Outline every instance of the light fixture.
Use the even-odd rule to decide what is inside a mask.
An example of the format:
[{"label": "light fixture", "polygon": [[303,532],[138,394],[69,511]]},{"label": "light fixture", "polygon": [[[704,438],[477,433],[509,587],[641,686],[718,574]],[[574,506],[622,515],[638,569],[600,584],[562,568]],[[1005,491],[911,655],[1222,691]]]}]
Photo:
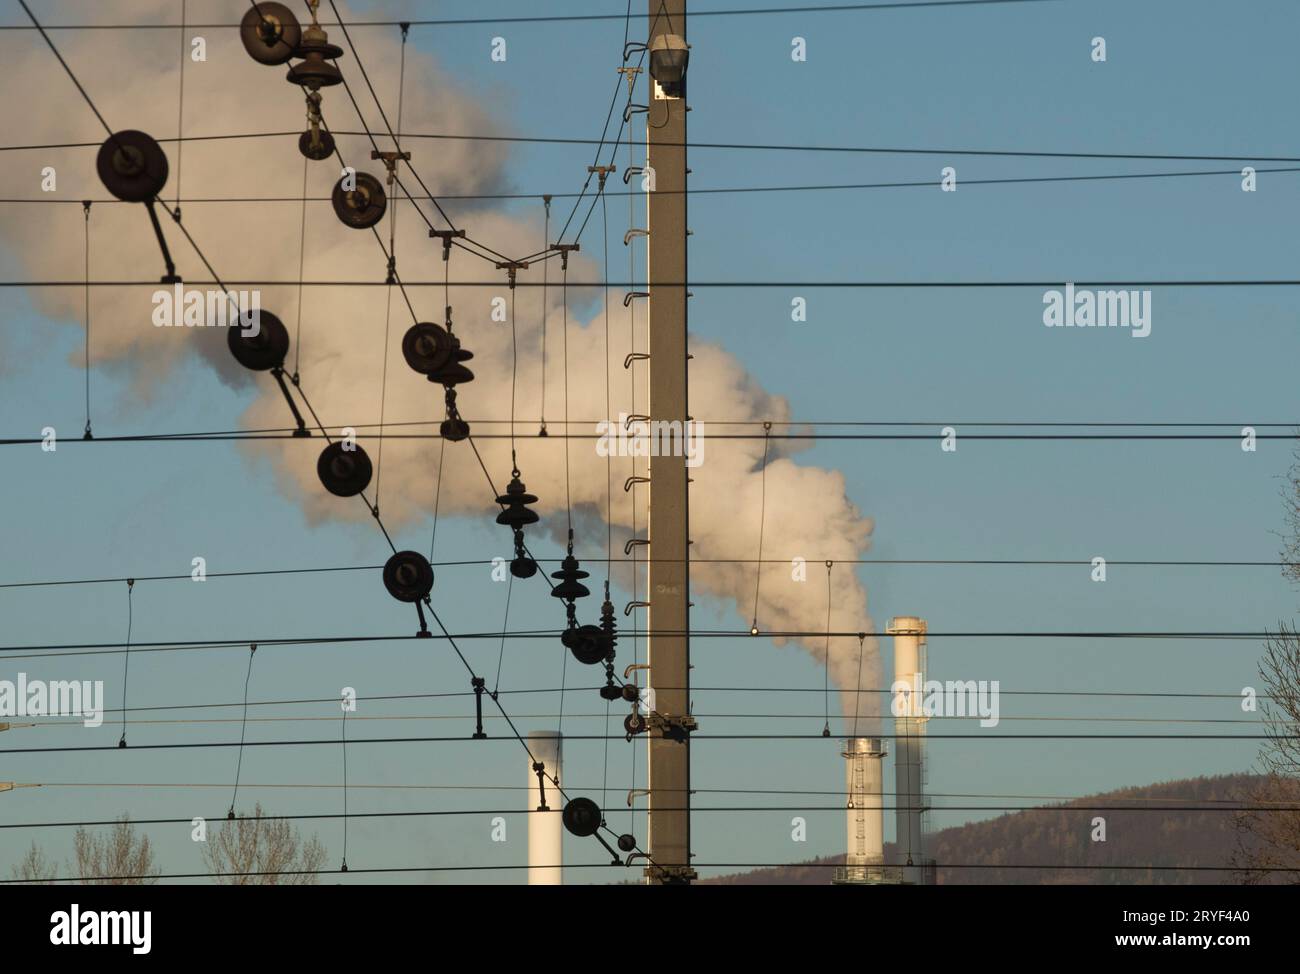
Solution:
[{"label": "light fixture", "polygon": [[684,92],[684,82],[689,60],[689,47],[683,38],[676,34],[660,34],[653,39],[649,45],[650,63],[650,73],[659,85],[666,97],[681,98]]}]

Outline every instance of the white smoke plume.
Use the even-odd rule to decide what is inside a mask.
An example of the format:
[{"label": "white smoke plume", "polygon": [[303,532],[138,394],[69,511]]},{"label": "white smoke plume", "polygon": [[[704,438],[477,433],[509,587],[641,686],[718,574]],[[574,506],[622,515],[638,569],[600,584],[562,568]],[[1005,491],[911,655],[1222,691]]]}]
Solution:
[{"label": "white smoke plume", "polygon": [[[399,341],[412,320],[399,291],[375,287],[305,288],[291,286],[262,287],[262,308],[278,315],[297,339],[289,355],[318,414],[334,430],[352,424],[373,460],[381,449],[364,426],[380,423],[382,377],[386,368],[385,423],[427,422],[392,432],[434,432],[443,415],[442,391],[405,366]],[[491,321],[491,298],[509,295],[502,271],[455,249],[450,268],[452,281],[502,280],[501,287],[449,289],[456,330],[473,354],[476,381],[460,387],[460,408],[477,434],[508,432],[515,347],[518,463],[551,535],[562,542],[566,521],[565,440],[537,438],[542,386],[542,289],[518,288],[513,325]],[[763,439],[708,439],[709,432],[761,432],[761,427],[721,424],[789,420],[788,401],[764,390],[725,349],[696,341],[691,347],[690,412],[705,423],[705,459],[691,474],[691,553],[697,559],[752,559],[756,556],[763,479]],[[795,463],[796,441],[772,440],[766,466],[764,558],[787,560],[764,568],[757,622],[762,630],[824,632],[828,601],[823,561],[860,558],[873,527],[847,497],[841,473]],[[97,289],[93,295],[92,363],[127,374],[142,402],[185,356],[201,355],[221,381],[247,390],[250,402],[240,422],[248,428],[283,428],[291,417],[271,377],[244,372],[228,355],[224,328],[156,328],[151,322],[151,287]],[[163,140],[177,134],[179,31],[56,31],[59,48],[114,130],[136,128]],[[574,433],[594,434],[597,420],[646,411],[646,363],[622,367],[627,352],[645,349],[645,303],[624,309],[621,292],[610,293],[607,328],[603,294],[569,292],[568,411]],[[300,131],[305,125],[302,93],[284,80],[285,67],[260,66],[246,55],[234,29],[204,31],[207,61],[185,63],[184,135]],[[191,203],[183,205],[183,221],[225,281],[298,280],[300,204]],[[103,141],[104,133],[49,50],[32,31],[0,33],[0,53],[15,96],[0,101],[0,121],[11,145]],[[293,137],[163,143],[172,167],[163,198],[190,197],[301,197],[304,165]],[[568,440],[569,482],[580,551],[603,552],[607,506],[619,546],[633,531],[646,535],[645,487],[636,491],[638,511],[621,486],[645,461],[597,456],[594,439]],[[0,248],[29,280],[81,278],[83,209],[70,205],[8,205],[0,228]],[[407,132],[500,134],[487,106],[409,45],[401,129]],[[405,146],[433,193],[454,195],[539,189],[510,183],[506,143],[410,139]],[[143,205],[97,202],[91,212],[92,277],[153,281],[164,269]],[[371,232],[344,228],[326,201],[307,204],[305,279],[383,280],[386,262]],[[440,441],[389,439],[383,445],[379,504],[390,528],[431,514]],[[0,197],[40,197],[41,170],[55,167],[59,199],[106,198],[94,168],[95,148],[9,152],[0,179]],[[367,518],[363,505],[328,495],[315,476],[316,448],[275,439],[246,445],[276,473],[280,487],[315,520]],[[509,256],[544,250],[541,206],[531,220],[504,215],[491,201],[443,203],[472,237]],[[440,513],[487,519],[497,510],[468,443],[448,443],[440,499]],[[562,432],[565,412],[563,303],[558,260],[549,265],[545,415],[552,433]],[[396,205],[398,270],[406,279],[441,280],[441,248],[407,202]],[[747,629],[753,609],[755,564],[702,562],[691,569],[694,592],[733,602]],[[399,47],[396,31],[352,31],[390,120],[396,125]],[[875,638],[831,640],[830,676],[841,689],[881,686]],[[831,630],[872,633],[865,593],[850,564],[832,571]],[[82,325],[80,288],[33,289],[36,310],[70,328]],[[574,281],[601,279],[603,227],[598,206],[568,273]],[[136,0],[102,8],[113,21],[177,22],[176,2]],[[339,63],[381,148],[391,147],[350,51]],[[190,1],[190,22],[235,24],[247,6],[239,0]],[[209,275],[166,214],[159,214],[179,270],[192,281]],[[498,489],[504,489],[511,465],[509,439],[475,438]],[[332,129],[361,130],[343,87],[324,90],[324,117]],[[629,257],[621,242],[626,200],[610,201],[611,277],[621,279]],[[339,137],[347,164],[383,176],[365,137]],[[420,320],[442,321],[441,286],[409,290]],[[308,164],[308,195],[325,196],[339,173],[336,160]],[[589,160],[586,146],[573,149],[575,190]],[[807,558],[807,582],[792,581],[790,559]],[[820,662],[826,639],[817,636],[798,640]],[[862,732],[878,698],[861,696]],[[552,237],[571,203],[554,202]],[[855,694],[844,694],[845,717],[855,715]],[[502,526],[499,555],[509,555],[509,531]],[[229,417],[214,421],[213,429],[234,427]],[[540,281],[540,266],[520,277]]]}]

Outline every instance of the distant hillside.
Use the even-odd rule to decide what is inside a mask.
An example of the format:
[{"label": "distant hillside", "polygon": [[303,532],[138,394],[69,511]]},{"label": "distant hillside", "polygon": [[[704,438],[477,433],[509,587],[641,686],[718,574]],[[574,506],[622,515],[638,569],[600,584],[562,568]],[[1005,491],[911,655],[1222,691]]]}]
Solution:
[{"label": "distant hillside", "polygon": [[[1176,872],[1171,870],[1051,869],[1004,868],[1011,864],[1049,864],[1106,866],[1125,864],[1157,864],[1177,866],[1229,866],[1238,841],[1231,812],[1209,810],[1214,803],[1243,801],[1259,779],[1245,774],[1183,780],[1118,790],[1044,808],[1005,814],[997,818],[939,831],[930,837],[926,854],[940,864],[937,875],[939,884],[1182,884],[1233,883],[1240,880],[1231,872]],[[758,870],[705,881],[718,884],[769,885],[828,885],[832,870],[822,864]],[[1095,806],[1139,808],[1153,806],[1204,806],[1208,809],[1191,811],[1089,810]],[[1094,843],[1090,838],[1092,818],[1105,817],[1107,841]],[[981,869],[944,869],[943,863],[989,866]],[[812,863],[843,863],[843,855]]]}]

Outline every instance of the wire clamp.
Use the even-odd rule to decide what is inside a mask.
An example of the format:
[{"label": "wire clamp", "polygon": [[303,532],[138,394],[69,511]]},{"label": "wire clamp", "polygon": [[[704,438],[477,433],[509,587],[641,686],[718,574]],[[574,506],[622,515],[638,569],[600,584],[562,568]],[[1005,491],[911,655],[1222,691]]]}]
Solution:
[{"label": "wire clamp", "polygon": [[568,266],[569,252],[580,251],[580,247],[578,243],[567,244],[557,243],[552,245],[552,249],[560,254],[561,258],[561,266],[562,270],[567,270]]},{"label": "wire clamp", "polygon": [[531,265],[526,261],[506,261],[496,263],[496,269],[507,270],[509,288],[514,291],[516,283],[516,275],[518,270],[526,270]]},{"label": "wire clamp", "polygon": [[596,166],[588,166],[587,170],[589,174],[596,174],[598,177],[600,191],[603,193],[607,176],[611,173],[617,171],[616,167],[612,165],[606,166],[594,165]]},{"label": "wire clamp", "polygon": [[448,262],[453,238],[466,238],[466,233],[464,229],[442,230],[429,229],[429,236],[432,238],[436,237],[442,239],[443,249],[443,261]]},{"label": "wire clamp", "polygon": [[396,180],[397,162],[402,161],[409,162],[411,158],[410,152],[372,150],[370,156],[371,160],[382,160],[387,168],[387,182],[391,190]]}]

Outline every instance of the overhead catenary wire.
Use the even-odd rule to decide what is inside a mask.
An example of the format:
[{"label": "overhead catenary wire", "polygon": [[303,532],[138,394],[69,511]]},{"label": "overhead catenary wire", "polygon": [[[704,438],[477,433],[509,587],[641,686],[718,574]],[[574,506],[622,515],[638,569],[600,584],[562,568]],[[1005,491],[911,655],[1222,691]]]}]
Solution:
[{"label": "overhead catenary wire", "polygon": [[[1300,726],[1300,721],[1240,718],[1091,716],[1081,715],[998,715],[998,721],[1186,725],[1246,724],[1268,726]],[[132,726],[192,726],[237,723],[314,723],[338,721],[341,717],[305,714],[256,717],[200,717],[127,719],[125,723]],[[692,716],[726,720],[756,719],[769,720],[805,720],[823,714],[819,712],[716,712],[710,710],[694,710]],[[376,714],[350,717],[352,721],[465,721],[465,714],[458,712],[442,714]],[[84,727],[84,718],[47,718],[24,722],[23,729],[34,730],[63,727]],[[979,721],[985,719],[978,713],[960,715],[937,714],[927,718],[932,721]],[[550,711],[535,713],[514,713],[514,717],[522,719],[551,720],[557,715]],[[569,713],[565,715],[574,719],[607,719],[607,713]],[[553,692],[573,691],[573,687],[562,687]],[[484,717],[484,721],[501,719],[490,714]],[[165,707],[161,710],[182,709]]]},{"label": "overhead catenary wire", "polygon": [[[949,740],[966,744],[1009,744],[1026,741],[1066,741],[1083,742],[1148,741],[1225,742],[1300,741],[1300,734],[1269,732],[1260,734],[1228,733],[1067,733],[927,734],[929,740]],[[502,716],[511,732],[507,735],[477,739],[464,735],[363,738],[353,738],[350,743],[356,745],[428,744],[480,744],[485,740],[527,744],[507,714]],[[820,733],[692,733],[692,741],[768,742],[777,741],[823,741],[829,739]],[[90,753],[116,750],[115,745],[75,745],[0,749],[0,754]],[[131,751],[168,750],[195,750],[239,747],[239,741],[152,743],[132,746]],[[247,747],[287,748],[338,744],[338,738],[264,740],[245,743]],[[626,740],[626,735],[586,734],[568,733],[565,739],[579,741]],[[916,735],[876,733],[871,736],[886,740],[902,739]],[[853,734],[831,734],[829,740],[853,740]]]},{"label": "overhead catenary wire", "polygon": [[[87,103],[95,113],[112,139],[113,132],[95,106],[89,95],[77,79],[64,59],[48,36],[41,30],[42,36],[47,44],[63,66],[67,74],[73,81]],[[176,223],[181,229],[184,234],[209,271],[217,281],[225,293],[230,294],[230,289],[221,283],[216,273],[211,264],[195,242],[192,236],[181,221],[179,212],[172,214]],[[298,388],[304,404],[307,408],[326,440],[330,443],[330,438],[328,433],[324,427],[319,423],[319,419],[306,394],[301,387],[295,376],[294,386]],[[445,637],[457,654],[473,675],[473,671],[455,643],[454,639],[442,624],[436,613],[432,609],[430,604],[430,610],[442,631]],[[396,552],[396,548],[388,532],[380,519],[377,504],[373,509],[374,519],[381,532],[391,548]],[[498,707],[518,739],[525,749],[532,757],[527,744],[514,728],[513,723],[505,713],[504,709],[498,701],[494,700]],[[23,0],[19,1],[36,27],[40,30],[40,25]],[[373,89],[370,85],[369,78],[366,77],[367,86],[368,84],[382,115],[383,113],[382,105],[379,105],[379,100]],[[361,116],[361,112],[349,90],[349,96],[357,110],[359,118]],[[122,739],[119,742],[119,747],[125,746],[125,728],[124,726]],[[365,497],[364,492],[358,495],[367,506],[370,506]],[[379,240],[382,250],[382,242],[379,238],[376,231],[376,240]],[[123,708],[125,712],[126,699],[124,695]],[[652,861],[648,855],[646,857],[648,861]],[[387,119],[385,115],[384,120],[387,126]],[[395,143],[398,137],[393,136]],[[129,582],[129,586],[133,586],[133,582]],[[130,641],[128,631],[128,647]],[[241,759],[242,757],[242,743],[241,741]],[[344,80],[345,88],[347,88],[345,78]],[[360,60],[358,56],[358,63],[360,67]],[[414,311],[412,307],[412,314],[414,318]],[[129,664],[129,655],[126,660]],[[362,118],[362,123],[364,126],[364,118]],[[124,682],[124,693],[125,695],[125,680]],[[363,76],[364,74],[364,68],[362,67]],[[333,7],[333,0],[331,0],[331,4]],[[336,144],[336,154],[338,149]],[[397,181],[400,186],[400,180]],[[391,135],[391,127],[389,130]],[[373,136],[371,140],[373,144]],[[346,27],[344,29],[346,34]],[[435,200],[435,206],[437,205]]]},{"label": "overhead catenary wire", "polygon": [[[1120,699],[1241,700],[1241,693],[1152,690],[1082,690],[1000,689],[1001,696],[1034,696]],[[228,703],[214,702],[170,703],[124,708],[105,708],[104,715],[118,714],[230,709],[244,707],[240,700]],[[697,686],[699,692],[759,694],[822,694],[822,687],[749,686]],[[369,703],[415,700],[461,699],[474,696],[474,691],[444,691],[437,692],[358,695],[355,700]],[[273,707],[336,703],[337,697],[322,698],[297,698],[248,701],[248,707]],[[547,695],[560,692],[560,687],[518,687],[496,691],[501,695]],[[860,688],[858,694],[893,694],[891,688]],[[595,693],[597,686],[568,689]],[[1273,699],[1273,694],[1257,693],[1257,699]],[[845,693],[855,692],[846,688]]]},{"label": "overhead catenary wire", "polygon": [[[109,140],[117,142],[117,137],[88,93],[24,0],[18,1],[86,103],[95,115],[108,134]],[[235,299],[230,289],[221,280],[214,267],[183,222],[179,206],[170,213],[173,220],[203,264],[229,301],[234,303]],[[165,205],[156,194],[148,201],[152,217],[154,203]],[[293,384],[299,388],[304,404],[308,403],[305,393],[296,380]],[[161,229],[155,218],[154,225],[161,242]],[[172,261],[167,257],[169,274]],[[119,745],[125,747],[125,736]],[[88,280],[84,286],[91,286]],[[84,440],[81,442],[93,442],[93,440]],[[235,311],[240,311],[236,303]],[[167,249],[164,244],[164,257]]]},{"label": "overhead catenary wire", "polygon": [[[287,637],[256,639],[175,640],[145,643],[73,643],[0,646],[0,659],[49,658],[64,656],[114,655],[126,652],[170,652],[237,648],[252,642],[267,646],[313,646],[385,643],[399,643],[419,638],[445,640],[454,647],[454,640],[500,640],[502,631],[480,631],[426,637],[414,635],[329,636]],[[972,631],[930,632],[931,636],[949,638],[1046,639],[1145,640],[1170,641],[1176,640],[1259,641],[1277,635],[1266,630],[1168,631]],[[715,640],[749,638],[753,634],[748,630],[657,629],[656,634]],[[821,639],[826,635],[823,631],[797,630],[762,631],[763,636],[780,639]],[[562,632],[557,629],[511,631],[504,634],[513,639],[558,639]],[[864,632],[830,632],[831,637],[843,638],[865,636]]]},{"label": "overhead catenary wire", "polygon": [[[1285,806],[1246,804],[1225,807],[1193,805],[1136,806],[1114,805],[983,805],[948,806],[930,809],[937,812],[980,812],[1065,813],[1090,814],[1098,812],[1125,813],[1219,813],[1238,814],[1243,812],[1285,814],[1300,811],[1300,805]],[[261,815],[259,821],[316,821],[338,819],[342,821],[344,832],[352,819],[430,818],[546,814],[550,808],[490,808],[419,810],[395,810],[342,813],[308,813]],[[803,812],[801,813],[843,812],[843,805],[728,805],[691,807],[691,812],[737,814]],[[0,823],[0,828],[31,829],[104,827],[117,824],[112,820],[86,822],[60,821],[21,823]],[[193,817],[142,819],[131,823],[138,826],[190,824]],[[912,806],[881,806],[882,811],[912,810]],[[669,805],[658,810],[677,811],[686,809]],[[345,861],[339,873],[350,872]]]},{"label": "overhead catenary wire", "polygon": [[[1031,811],[1078,808],[1071,803],[1090,801],[1102,796],[1052,795],[1009,793],[926,792],[929,798],[955,798],[989,800],[1024,800],[1045,801],[1065,804],[1030,806]],[[536,786],[507,784],[354,783],[349,787],[369,790],[496,791],[531,792]],[[40,782],[42,788],[106,788],[138,789],[153,788],[176,790],[230,787],[227,782],[52,782]],[[1184,796],[1133,797],[1119,798],[1107,794],[1112,801],[1137,804],[1114,805],[1114,810],[1126,811],[1142,807],[1144,803],[1174,803],[1178,806],[1198,806],[1186,810],[1201,810],[1199,806],[1225,806],[1229,808],[1242,805],[1247,798],[1195,798]],[[835,797],[846,797],[852,793],[842,790],[800,789],[692,788],[693,793],[723,795],[743,795]],[[266,782],[257,784],[246,783],[245,788],[302,790],[337,789],[337,783]],[[1295,802],[1258,799],[1251,797],[1248,802],[1262,808],[1291,810]],[[999,806],[978,806],[982,809],[999,810]],[[663,791],[670,793],[684,790],[666,787]],[[946,806],[944,810],[955,810],[953,806]],[[587,787],[580,790],[595,790]],[[1166,807],[1157,810],[1171,810]]]},{"label": "overhead catenary wire", "polygon": [[[839,563],[849,565],[970,567],[1091,567],[1091,558],[1061,559],[932,559],[864,558],[860,559],[837,559]],[[1178,559],[1151,560],[1107,558],[1107,565],[1144,568],[1189,567],[1240,568],[1286,568],[1290,563],[1278,560],[1212,560]],[[207,579],[351,572],[380,570],[384,565],[347,566],[292,568],[214,572],[207,573]],[[107,584],[127,581],[126,577],[113,576],[96,578],[0,582],[0,589]],[[433,561],[432,568],[493,566],[492,559],[469,559]],[[754,559],[691,557],[689,562],[699,564],[754,564]],[[194,580],[191,573],[165,575],[135,575],[138,581]],[[611,563],[616,559],[595,555],[583,555],[582,561]],[[791,558],[764,559],[765,564],[790,565]],[[537,558],[538,563],[559,563],[562,558]],[[673,560],[650,557],[645,562]]]},{"label": "overhead catenary wire", "polygon": [[[1068,273],[1054,279],[932,280],[883,279],[873,280],[816,280],[754,279],[670,281],[661,282],[666,287],[690,287],[721,289],[779,289],[802,288],[831,289],[904,289],[925,290],[1059,288],[1067,280],[1077,286],[1128,288],[1182,287],[1187,288],[1300,287],[1300,278],[1204,278],[1196,279],[1148,278],[1110,279]],[[0,280],[0,287],[41,288],[84,287],[85,281],[68,279]],[[304,280],[304,287],[387,287],[386,278]],[[156,287],[156,281],[149,279],[115,279],[89,281],[90,287]],[[228,285],[248,287],[285,287],[298,285],[298,280],[264,279],[230,280]],[[593,281],[571,282],[571,287],[597,290],[604,287],[631,288],[632,281]],[[500,280],[457,280],[457,287],[495,288],[500,286]],[[404,285],[410,288],[443,288],[442,280],[405,280]],[[213,274],[212,280],[193,279],[186,282],[197,286],[215,285],[230,290],[227,284]],[[516,281],[516,287],[541,287],[541,281]],[[178,223],[188,238],[189,233]]]},{"label": "overhead catenary wire", "polygon": [[[1259,428],[1300,427],[1300,418],[1282,422],[1248,421],[1171,422],[1167,421],[1071,421],[1043,420],[993,421],[949,418],[922,420],[894,421],[793,419],[783,420],[778,419],[762,420],[703,418],[695,420],[713,426],[736,427],[773,426],[796,427],[851,427],[856,428],[933,427],[952,425],[960,427],[1021,428],[1152,429],[1255,427]],[[190,436],[212,436],[262,433],[291,432],[297,427],[248,427],[250,428],[186,432],[175,431],[138,435],[161,439]],[[437,418],[386,422],[387,427],[421,426],[438,423]],[[378,429],[379,423],[346,422],[328,424],[332,426],[350,425],[358,429]],[[477,424],[508,425],[509,419],[476,418]],[[570,425],[580,427],[596,425],[600,420],[571,420]]]},{"label": "overhead catenary wire", "polygon": [[[853,191],[879,189],[914,188],[933,189],[938,183],[932,179],[862,183],[796,184],[761,186],[722,186],[656,190],[664,195],[697,195],[762,194]],[[962,187],[985,185],[1017,185],[1201,177],[1226,175],[1241,178],[1240,169],[1175,171],[1027,177],[963,178]],[[441,200],[491,201],[528,200],[550,197],[554,199],[585,198],[585,193],[551,193],[518,192],[486,194],[438,194]],[[295,196],[201,196],[182,199],[183,204],[238,204],[301,203],[305,200]],[[0,197],[0,204],[77,204],[79,199],[64,199],[44,195],[40,197]],[[1300,167],[1266,168],[1257,166],[1255,174],[1298,173]],[[607,192],[608,196],[635,199],[645,196],[641,190]],[[0,147],[0,151],[25,148],[41,149],[82,147],[81,143],[67,146]],[[305,202],[330,203],[331,196],[308,197]],[[126,203],[111,196],[92,200],[106,204]],[[433,197],[410,195],[411,200],[427,200]]]},{"label": "overhead catenary wire", "polygon": [[[969,148],[931,148],[927,147],[822,145],[806,143],[661,142],[655,144],[670,148],[709,150],[891,155],[956,156],[978,157],[1176,162],[1300,163],[1300,157],[1248,152],[1233,154],[1161,153]],[[397,139],[410,139],[564,145],[604,145],[604,139],[568,137],[460,133],[396,132]],[[222,141],[298,137],[301,131],[281,131],[234,133],[186,137],[184,141]],[[79,141],[58,143],[39,143],[0,145],[0,151],[40,151],[52,149],[97,148],[101,143]],[[338,130],[331,133],[337,136],[368,136],[366,131]],[[156,140],[163,144],[176,139],[165,138]]]},{"label": "overhead catenary wire", "polygon": [[[343,869],[345,872],[347,868],[346,863],[346,822],[347,808],[346,801],[347,803],[346,788],[346,751],[344,752],[345,770],[345,780],[344,803],[345,823],[344,827],[345,831],[344,836],[345,836],[344,841],[345,842],[344,849],[344,865]],[[501,632],[498,634],[493,634],[494,636],[499,635],[502,640],[503,649],[504,647],[504,641],[508,634],[509,636],[508,629],[508,618],[502,625]],[[761,525],[760,527],[760,557],[755,561],[751,561],[751,563],[757,564],[761,570],[761,565],[765,563],[765,561],[761,556],[762,551],[761,530]],[[829,640],[831,637],[829,622],[829,604],[828,609],[827,632],[826,631],[827,646],[829,646]],[[381,438],[383,434],[384,427],[382,409],[382,397],[381,399],[381,421],[379,425],[381,432]],[[400,132],[401,124],[400,96],[400,92],[399,91],[399,100],[398,123],[398,129]],[[375,509],[376,516],[378,513],[378,485],[376,485],[376,495]],[[606,560],[607,568],[612,559],[612,551],[607,554]],[[757,628],[757,588],[756,590],[756,597],[755,620],[755,628]],[[566,476],[567,474],[567,469],[568,451],[569,447],[566,441],[565,449],[566,451]],[[444,634],[449,642],[452,640],[451,634],[447,633],[444,628]],[[608,288],[608,272],[606,271],[605,275],[604,275],[606,279],[605,284],[606,288]],[[305,185],[304,188],[304,206],[303,204],[304,212],[304,219],[305,217],[305,202],[306,196]],[[89,429],[89,405],[87,411],[87,429]],[[830,577],[829,564],[831,563],[828,563],[828,591],[829,589]],[[89,288],[89,271],[87,268],[87,288]],[[608,747],[608,740],[610,739],[607,734],[605,739],[606,743],[606,751]],[[512,435],[513,433],[513,404],[512,406]],[[441,473],[440,471],[439,480],[439,489],[441,486]],[[126,709],[125,702],[124,698],[123,712],[125,713]],[[302,276],[301,267],[299,276],[300,282],[303,275]],[[507,595],[507,613],[508,611],[508,606],[509,592]],[[566,420],[566,433],[567,433],[569,425]],[[392,237],[390,235],[390,252],[391,250]],[[566,333],[567,331],[567,309],[566,311]],[[380,443],[381,453],[382,451],[382,437],[381,439]],[[587,214],[589,218],[592,212],[589,210]],[[603,198],[602,200],[602,210],[604,210]],[[566,397],[566,414],[567,412],[567,395]],[[635,748],[633,748],[631,753],[635,754]],[[179,192],[178,194],[178,210],[179,208]],[[432,541],[431,543],[431,559],[432,557]],[[1224,437],[1227,438],[1231,438],[1235,439],[1237,437],[1233,436],[1234,437]],[[543,405],[545,404],[545,400],[543,395]],[[346,712],[343,719],[346,721]],[[89,323],[87,326],[87,331],[89,331]],[[87,301],[89,292],[87,289]],[[436,530],[436,518],[435,520],[435,532]],[[861,634],[858,634],[861,641]],[[563,686],[560,688],[563,693]],[[829,725],[828,716],[827,716],[827,722]],[[391,297],[391,287],[390,289],[390,299]],[[566,357],[566,367],[567,365],[567,355]],[[385,530],[385,535],[387,538],[387,533]],[[771,561],[780,561],[775,559],[774,559]],[[459,653],[459,649],[456,649],[457,653]],[[581,228],[578,233],[581,234]],[[512,316],[512,325],[513,323],[513,314]],[[608,335],[606,340],[608,344]],[[608,354],[607,356],[607,365],[608,363]],[[549,206],[548,208],[548,216],[549,214]],[[585,228],[585,220],[583,225]],[[543,370],[543,378],[545,374]],[[251,666],[251,658],[250,660],[250,668]],[[499,678],[499,670],[498,672],[498,680]],[[404,296],[406,291],[403,291]],[[90,335],[87,335],[88,340]],[[374,93],[372,87],[372,94]],[[606,228],[606,235],[607,233],[607,226]],[[408,300],[408,307],[409,305],[409,298]],[[367,84],[369,81],[367,78]],[[381,114],[382,112],[382,106],[381,108]],[[566,489],[567,487],[567,481],[566,483]],[[454,647],[454,643],[453,641],[453,649]],[[461,659],[464,659],[463,655]],[[525,744],[525,750],[527,747]],[[387,119],[384,120],[387,122]],[[405,30],[403,33],[405,34]],[[179,216],[179,212],[177,215]],[[545,368],[543,365],[543,369]],[[471,673],[473,672],[471,669]],[[593,205],[594,207],[594,200]],[[128,643],[129,645],[129,638]],[[382,247],[382,241],[381,244]],[[566,418],[567,421],[567,415]],[[766,446],[765,449],[766,452]],[[390,543],[391,546],[391,540]],[[503,713],[504,716],[504,710]],[[346,734],[345,737],[346,740]]]},{"label": "overhead catenary wire", "polygon": [[[1296,874],[1297,868],[1289,866],[1252,866],[1247,869],[1234,865],[1215,866],[1203,865],[1129,864],[1108,865],[1094,864],[1061,864],[954,863],[944,862],[930,864],[939,869],[994,870],[998,869],[1140,872],[1152,871],[1204,873],[1247,872],[1264,874],[1281,873]],[[341,870],[320,869],[207,873],[162,873],[142,875],[121,874],[117,875],[52,877],[42,881],[49,883],[115,883],[133,880],[247,878],[274,876],[329,875],[341,874]],[[593,869],[606,871],[617,868],[606,859],[599,863],[522,864],[428,865],[351,869],[352,873],[385,874],[460,872],[525,871],[531,869]],[[838,862],[782,862],[760,861],[703,862],[697,861],[692,864],[698,868],[756,869],[765,868],[842,868]],[[0,885],[30,883],[28,879],[0,879]]]},{"label": "overhead catenary wire", "polygon": [[[1059,0],[891,0],[885,2],[824,4],[701,10],[691,12],[690,19],[741,16],[760,16],[765,15],[869,12],[876,10],[977,7],[1059,2]],[[435,26],[439,27],[493,24],[559,23],[625,20],[625,14],[562,14],[515,16],[487,16],[468,18],[413,19],[409,21],[341,19],[335,10],[336,21],[322,23],[323,27],[381,28],[406,25],[414,27]],[[129,30],[172,29],[177,25],[152,21],[132,23],[87,23],[48,25],[48,30]],[[192,29],[217,29],[238,27],[237,23],[213,23],[191,24]],[[21,25],[0,25],[0,31],[32,29]]]},{"label": "overhead catenary wire", "polygon": [[[331,8],[334,12],[350,50],[387,130],[399,153],[402,153],[400,141],[401,120],[399,115],[397,132],[395,134],[366,70],[358,49],[348,32],[347,26],[339,15],[334,0],[329,0]],[[442,218],[453,231],[458,228],[427,188],[409,159],[403,160]],[[396,26],[401,27],[404,48],[409,27],[413,22],[399,22]],[[358,106],[358,116],[362,115]]]}]

